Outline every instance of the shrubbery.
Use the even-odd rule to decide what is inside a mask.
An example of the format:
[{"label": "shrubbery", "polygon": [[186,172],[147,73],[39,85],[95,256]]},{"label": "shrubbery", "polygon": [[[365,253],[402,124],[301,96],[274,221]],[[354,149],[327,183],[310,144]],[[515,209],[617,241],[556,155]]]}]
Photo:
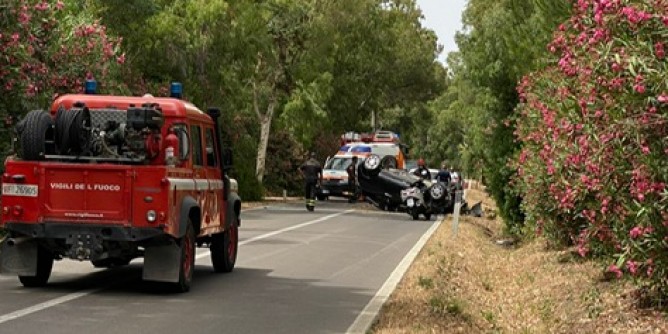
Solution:
[{"label": "shrubbery", "polygon": [[519,175],[517,185],[524,199],[523,208],[529,221],[551,241],[575,245],[582,256],[600,256],[611,261],[606,263],[608,271],[619,277],[628,274],[649,284],[665,294],[668,287],[668,193],[665,186],[668,179],[668,67],[665,50],[668,33],[668,0],[574,0],[574,13],[571,19],[559,27],[549,48],[557,57],[551,67],[523,78],[519,90],[522,101],[517,110],[517,137],[524,146],[516,161]]}]

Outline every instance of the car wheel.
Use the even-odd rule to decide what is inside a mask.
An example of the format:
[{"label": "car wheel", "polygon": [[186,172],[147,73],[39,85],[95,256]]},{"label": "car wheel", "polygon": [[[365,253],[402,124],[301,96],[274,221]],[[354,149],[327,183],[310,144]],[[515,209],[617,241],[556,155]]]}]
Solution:
[{"label": "car wheel", "polygon": [[445,186],[444,185],[440,183],[436,183],[429,189],[431,198],[435,200],[439,200],[443,198],[446,192]]},{"label": "car wheel", "polygon": [[365,160],[363,164],[363,168],[362,169],[366,175],[371,176],[375,176],[380,172],[381,168],[381,159],[378,155],[372,154],[365,159]]},{"label": "car wheel", "polygon": [[385,156],[381,161],[381,165],[383,169],[396,169],[398,165],[397,159],[393,156]]}]

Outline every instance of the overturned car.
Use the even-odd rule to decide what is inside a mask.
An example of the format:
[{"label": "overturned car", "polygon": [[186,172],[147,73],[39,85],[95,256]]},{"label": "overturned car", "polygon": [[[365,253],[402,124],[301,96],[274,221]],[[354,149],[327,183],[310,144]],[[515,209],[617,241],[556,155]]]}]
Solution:
[{"label": "overturned car", "polygon": [[358,182],[360,191],[367,200],[379,208],[389,211],[406,211],[416,220],[423,214],[427,220],[434,214],[453,213],[455,201],[455,188],[446,184],[423,179],[401,170],[382,168],[384,162],[378,155],[369,155],[358,167]]}]

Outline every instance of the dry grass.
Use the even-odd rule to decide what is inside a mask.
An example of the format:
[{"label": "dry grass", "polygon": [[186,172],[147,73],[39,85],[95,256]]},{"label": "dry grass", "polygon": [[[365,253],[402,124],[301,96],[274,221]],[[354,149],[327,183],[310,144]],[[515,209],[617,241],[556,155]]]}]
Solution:
[{"label": "dry grass", "polygon": [[[610,333],[668,333],[668,320],[664,312],[636,307],[633,286],[627,282],[606,282],[602,280],[601,267],[593,262],[582,262],[568,252],[547,250],[544,240],[536,239],[517,248],[504,248],[494,242],[501,237],[502,224],[498,219],[463,217],[457,238],[452,237],[449,216],[424,248],[382,310],[372,330],[373,333]],[[470,204],[478,196],[489,209],[493,204],[482,192],[472,191],[467,199]]]}]

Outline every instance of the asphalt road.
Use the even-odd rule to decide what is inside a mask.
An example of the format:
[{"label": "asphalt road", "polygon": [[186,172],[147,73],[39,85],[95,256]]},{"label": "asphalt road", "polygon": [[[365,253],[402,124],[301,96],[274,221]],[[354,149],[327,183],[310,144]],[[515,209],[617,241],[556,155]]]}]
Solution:
[{"label": "asphalt road", "polygon": [[319,204],[315,212],[310,213],[298,204],[280,204],[249,210],[242,213],[239,256],[235,270],[228,274],[213,274],[208,249],[198,249],[193,285],[189,293],[181,294],[170,293],[153,283],[141,281],[141,260],[135,260],[128,266],[111,269],[94,269],[90,263],[67,260],[56,262],[48,287],[33,289],[23,288],[15,277],[0,276],[0,333],[20,334],[25,333],[143,333],[348,333],[363,332],[425,241],[437,225],[436,221],[412,221],[407,214],[356,210],[344,203],[327,202]]}]

